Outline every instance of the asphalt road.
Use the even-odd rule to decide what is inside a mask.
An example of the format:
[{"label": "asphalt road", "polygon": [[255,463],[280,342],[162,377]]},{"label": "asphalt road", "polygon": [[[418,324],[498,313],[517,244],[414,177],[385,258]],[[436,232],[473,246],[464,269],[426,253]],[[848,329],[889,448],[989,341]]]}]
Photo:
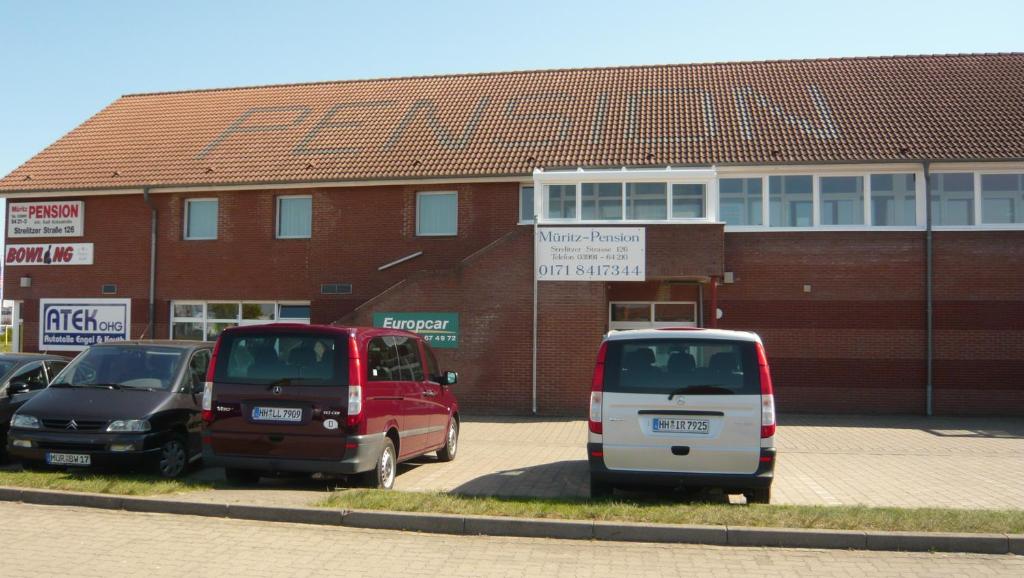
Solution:
[{"label": "asphalt road", "polygon": [[963,554],[871,552],[830,550],[776,549],[574,541],[476,536],[455,536],[341,528],[7,503],[0,503],[0,540],[5,545],[0,570],[4,577],[64,575],[107,577],[112,575],[181,576],[375,576],[379,575],[454,576],[622,576],[654,573],[660,576],[688,575],[771,576],[1024,576],[1024,557]]}]

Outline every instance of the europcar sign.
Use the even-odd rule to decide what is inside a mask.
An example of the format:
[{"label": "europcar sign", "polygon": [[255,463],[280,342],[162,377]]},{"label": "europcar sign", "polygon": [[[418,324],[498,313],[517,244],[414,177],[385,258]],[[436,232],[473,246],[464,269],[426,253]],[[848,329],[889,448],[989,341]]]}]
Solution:
[{"label": "europcar sign", "polygon": [[84,209],[82,201],[48,201],[44,202],[17,202],[8,204],[8,220],[7,233],[9,238],[40,237],[78,237],[83,235],[84,225]]},{"label": "europcar sign", "polygon": [[79,351],[97,343],[115,340],[130,339],[131,307],[131,299],[40,299],[39,336],[39,349],[53,351]]},{"label": "europcar sign", "polygon": [[406,330],[421,335],[425,341],[435,348],[458,348],[459,314],[452,312],[435,313],[431,312],[387,312],[385,313],[375,313],[373,320],[374,327]]}]

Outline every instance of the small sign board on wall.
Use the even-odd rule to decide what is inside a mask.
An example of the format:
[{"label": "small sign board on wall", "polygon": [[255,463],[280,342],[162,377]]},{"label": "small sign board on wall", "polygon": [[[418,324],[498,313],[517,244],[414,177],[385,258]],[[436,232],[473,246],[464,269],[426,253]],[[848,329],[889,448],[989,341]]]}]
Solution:
[{"label": "small sign board on wall", "polygon": [[39,201],[37,202],[13,202],[8,205],[8,213],[7,234],[9,238],[44,237],[79,237],[84,235],[84,206],[82,201]]},{"label": "small sign board on wall", "polygon": [[80,351],[94,344],[116,340],[130,339],[131,310],[131,299],[40,299],[39,334],[38,349],[49,351]]},{"label": "small sign board on wall", "polygon": [[539,281],[644,281],[646,273],[645,242],[645,229],[641,227],[539,227],[537,231],[535,273]]},{"label": "small sign board on wall", "polygon": [[373,314],[373,327],[383,328],[400,329],[416,333],[422,336],[425,342],[436,348],[457,348],[459,340],[459,314],[455,312],[384,312]]},{"label": "small sign board on wall", "polygon": [[5,266],[34,265],[93,265],[93,243],[66,244],[62,243],[48,243],[43,244],[7,245],[5,252]]}]

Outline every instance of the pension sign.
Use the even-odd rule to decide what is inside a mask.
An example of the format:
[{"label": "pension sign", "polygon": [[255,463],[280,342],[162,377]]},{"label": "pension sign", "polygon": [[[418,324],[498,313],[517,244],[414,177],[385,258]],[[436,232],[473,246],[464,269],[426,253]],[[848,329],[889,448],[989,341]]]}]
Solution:
[{"label": "pension sign", "polygon": [[39,202],[13,202],[8,205],[8,214],[7,233],[10,238],[45,237],[79,237],[84,235],[84,209],[82,201],[41,201]]}]

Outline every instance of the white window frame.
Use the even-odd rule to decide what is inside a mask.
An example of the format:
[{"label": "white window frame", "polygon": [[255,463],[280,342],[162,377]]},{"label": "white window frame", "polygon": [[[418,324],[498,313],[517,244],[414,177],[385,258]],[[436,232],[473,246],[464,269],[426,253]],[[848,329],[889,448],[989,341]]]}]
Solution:
[{"label": "white window frame", "polygon": [[[893,230],[916,230],[924,228],[927,194],[924,190],[924,177],[923,172],[910,170],[898,171],[882,170],[884,171],[871,171],[865,174],[865,196],[866,204],[865,225],[872,230],[888,231]],[[873,199],[873,190],[871,180],[872,175],[904,175],[913,173],[915,186],[915,225],[878,225],[874,224]]]},{"label": "white window frame", "polygon": [[[183,239],[191,241],[200,240],[217,240],[219,233],[219,198],[189,198],[185,199],[184,217],[183,224]],[[191,207],[191,203],[196,202],[208,202],[210,201],[217,202],[215,218],[215,224],[216,232],[213,237],[205,237],[189,236],[189,220]]]},{"label": "white window frame", "polygon": [[[275,216],[275,231],[277,239],[311,239],[312,235],[313,219],[313,208],[312,195],[281,195],[276,197],[275,203],[276,207]],[[310,230],[308,235],[281,235],[282,201],[287,199],[310,199]]]},{"label": "white window frame", "polygon": [[[983,199],[981,187],[982,183],[982,177],[986,175],[994,175],[1007,174],[1024,175],[1024,168],[1009,170],[1011,169],[996,170],[979,170],[975,172],[975,186],[976,194],[975,207],[976,211],[984,210]],[[1024,223],[983,223],[983,214],[977,213],[977,226],[981,228],[992,229],[1020,228],[1024,229]]]},{"label": "white window frame", "polygon": [[[617,330],[640,329],[664,327],[697,327],[699,316],[698,305],[696,301],[609,301],[608,306],[607,318],[609,330]],[[659,322],[655,320],[655,309],[657,305],[689,305],[693,306],[694,322]],[[614,305],[648,305],[650,321],[613,321],[612,313]]]},{"label": "white window frame", "polygon": [[[536,216],[537,198],[537,192],[532,182],[525,183],[519,183],[517,204],[518,208],[517,219],[517,223],[521,225],[532,225],[534,222],[533,216]],[[522,205],[524,190],[527,187],[533,188],[533,215],[528,219],[523,219],[523,203]]]},{"label": "white window frame", "polygon": [[[828,174],[817,174],[814,176],[815,182],[814,187],[815,195],[811,197],[815,200],[816,217],[814,226],[821,227],[831,230],[840,227],[858,227],[870,225],[870,177],[871,173],[830,173]],[[861,178],[862,182],[862,224],[825,224],[821,223],[821,212],[823,208],[821,197],[821,186],[820,181],[824,178]]]},{"label": "white window frame", "polygon": [[[416,194],[416,214],[415,229],[417,237],[458,237],[459,198],[458,191],[450,190],[452,191],[418,191]],[[454,195],[455,199],[455,231],[452,233],[423,233],[420,228],[421,198],[428,196],[441,196]]]},{"label": "white window frame", "polygon": [[[199,323],[202,327],[203,341],[207,341],[209,323],[233,323],[239,326],[263,325],[281,322],[281,306],[310,306],[312,302],[306,301],[245,300],[221,299],[199,300],[189,300],[171,300],[169,307],[169,317],[168,338],[174,339],[174,323]],[[247,304],[273,304],[275,318],[270,320],[249,320],[243,319],[243,307]],[[211,319],[209,315],[209,306],[212,303],[238,304],[238,313],[235,319],[225,319],[221,318]],[[174,316],[174,309],[176,305],[198,305],[202,307],[202,318],[180,317]],[[310,324],[310,320],[306,318],[288,318],[286,322]]]},{"label": "white window frame", "polygon": [[761,181],[761,211],[762,223],[759,225],[730,225],[721,220],[725,227],[725,231],[763,231],[767,230],[768,224],[768,218],[767,211],[769,210],[768,197],[768,178],[767,174],[750,172],[751,173],[737,173],[719,174],[714,183],[715,188],[714,203],[716,216],[721,214],[721,200],[719,182],[722,179],[757,179]]}]

